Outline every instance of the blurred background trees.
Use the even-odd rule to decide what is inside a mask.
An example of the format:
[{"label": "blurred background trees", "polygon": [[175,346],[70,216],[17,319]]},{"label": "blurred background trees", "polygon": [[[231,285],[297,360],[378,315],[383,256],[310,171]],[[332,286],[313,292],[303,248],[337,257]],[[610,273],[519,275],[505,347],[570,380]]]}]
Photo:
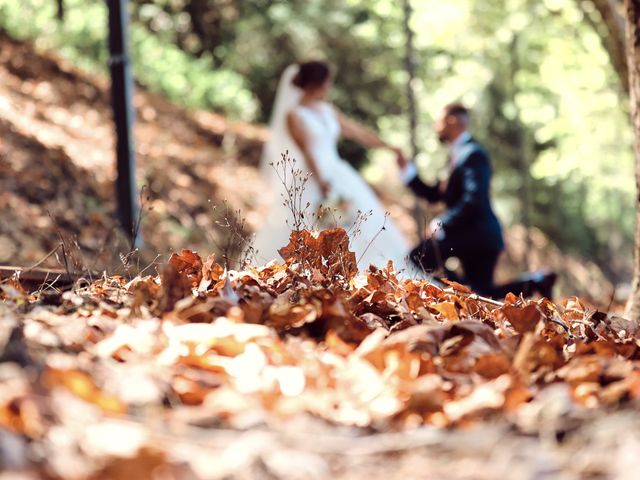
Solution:
[{"label": "blurred background trees", "polygon": [[[419,166],[425,178],[434,178],[445,163],[444,155],[431,129],[432,118],[447,101],[462,100],[474,108],[474,133],[492,152],[495,172],[494,191],[499,215],[507,225],[520,223],[538,227],[564,250],[593,258],[614,279],[630,275],[634,222],[634,173],[625,76],[613,30],[620,20],[602,5],[617,2],[589,0],[413,0],[410,26],[414,32],[416,80],[413,87],[417,99]],[[291,61],[324,57],[337,68],[334,101],[344,112],[381,131],[384,137],[409,147],[409,121],[406,89],[404,12],[402,1],[380,0],[132,0],[132,54],[138,83],[192,109],[212,109],[233,118],[256,122],[267,122],[279,74]],[[0,26],[17,38],[34,38],[41,47],[55,48],[85,69],[106,71],[106,6],[104,0],[4,0],[0,5]],[[350,144],[343,144],[342,153],[374,183],[383,180],[389,160],[383,153],[370,155]]]}]

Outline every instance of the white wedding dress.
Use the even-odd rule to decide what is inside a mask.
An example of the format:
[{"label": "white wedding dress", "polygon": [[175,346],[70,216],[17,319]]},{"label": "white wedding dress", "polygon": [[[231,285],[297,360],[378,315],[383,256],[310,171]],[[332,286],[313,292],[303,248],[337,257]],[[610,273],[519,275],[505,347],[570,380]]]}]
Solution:
[{"label": "white wedding dress", "polygon": [[[271,136],[263,154],[262,171],[272,198],[270,209],[261,228],[256,234],[253,244],[258,262],[267,262],[273,259],[281,259],[277,250],[288,244],[293,220],[291,210],[283,204],[287,188],[291,189],[293,180],[289,170],[285,180],[281,166],[276,165],[281,159],[281,155],[286,149],[290,158],[295,159],[295,168],[301,171],[303,176],[309,173],[304,157],[289,134],[285,124],[286,112],[294,110],[302,121],[312,154],[321,176],[330,186],[330,197],[343,199],[348,206],[340,217],[334,215],[329,223],[345,228],[350,234],[350,249],[355,252],[359,270],[365,269],[371,264],[381,267],[386,266],[388,260],[392,260],[397,272],[408,271],[409,262],[408,258],[409,248],[407,241],[386,213],[375,193],[354,168],[339,156],[337,145],[340,133],[340,125],[334,109],[330,104],[321,101],[309,107],[292,101],[299,99],[300,93],[287,90],[289,86],[284,84],[290,108],[282,112],[282,102],[277,102],[274,115],[282,118],[273,118],[271,124]],[[314,223],[313,214],[319,205],[326,203],[314,178],[310,177],[301,193],[301,206],[309,205],[305,213],[305,219],[310,226]],[[288,82],[286,71],[281,81],[278,96],[282,96],[282,82]],[[360,215],[361,221],[355,221]]]}]

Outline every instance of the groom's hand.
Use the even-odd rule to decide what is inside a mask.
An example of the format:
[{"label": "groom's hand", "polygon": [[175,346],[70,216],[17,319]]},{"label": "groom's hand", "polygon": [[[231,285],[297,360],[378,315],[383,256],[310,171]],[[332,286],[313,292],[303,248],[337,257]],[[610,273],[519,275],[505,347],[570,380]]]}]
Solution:
[{"label": "groom's hand", "polygon": [[398,166],[401,170],[405,168],[408,164],[409,163],[403,152],[400,148],[392,148],[392,151],[395,153]]}]

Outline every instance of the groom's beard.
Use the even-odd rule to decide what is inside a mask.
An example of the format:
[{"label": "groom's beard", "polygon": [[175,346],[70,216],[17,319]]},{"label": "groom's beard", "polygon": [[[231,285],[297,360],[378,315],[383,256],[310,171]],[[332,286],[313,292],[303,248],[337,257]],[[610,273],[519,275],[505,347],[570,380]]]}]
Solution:
[{"label": "groom's beard", "polygon": [[448,134],[447,136],[445,132],[442,133],[438,135],[438,139],[441,144],[446,145],[450,142],[449,141]]}]

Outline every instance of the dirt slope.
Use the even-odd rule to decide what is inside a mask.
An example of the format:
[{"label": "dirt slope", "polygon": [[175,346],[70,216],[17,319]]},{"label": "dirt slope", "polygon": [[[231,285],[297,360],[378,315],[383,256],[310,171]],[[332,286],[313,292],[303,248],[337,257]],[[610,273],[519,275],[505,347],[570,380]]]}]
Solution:
[{"label": "dirt slope", "polygon": [[[0,231],[0,263],[29,264],[40,259],[60,242],[59,236],[50,234],[55,222],[64,238],[76,239],[86,256],[95,257],[117,238],[126,250],[121,234],[115,233],[113,187],[115,175],[114,142],[106,78],[78,71],[61,58],[51,53],[38,54],[30,43],[18,42],[0,34],[0,141],[0,201],[4,211]],[[211,212],[208,199],[227,199],[231,208],[248,212],[250,227],[255,204],[256,166],[265,130],[246,124],[232,124],[220,116],[208,113],[191,113],[172,105],[160,97],[138,89],[135,98],[136,113],[135,142],[139,185],[149,185],[149,199],[145,201],[144,237],[148,251],[165,252],[173,248],[190,247],[210,251],[225,234],[215,224],[218,215]],[[58,263],[53,256],[48,263]],[[99,260],[109,261],[109,255]]]}]

